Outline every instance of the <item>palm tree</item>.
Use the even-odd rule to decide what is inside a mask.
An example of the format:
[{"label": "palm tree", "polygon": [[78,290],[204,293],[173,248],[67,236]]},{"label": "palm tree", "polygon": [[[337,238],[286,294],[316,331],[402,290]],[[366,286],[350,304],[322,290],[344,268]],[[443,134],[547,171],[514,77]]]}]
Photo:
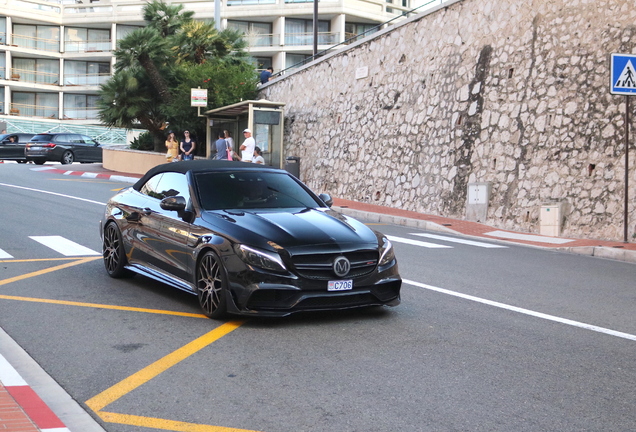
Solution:
[{"label": "palm tree", "polygon": [[154,136],[155,151],[163,151],[163,129],[165,125],[165,117],[159,108],[160,104],[154,91],[149,85],[143,70],[139,68],[129,68],[115,73],[110,80],[100,86],[98,105],[100,120],[108,126],[127,128],[135,128],[141,125]]},{"label": "palm tree", "polygon": [[231,46],[222,38],[212,24],[200,21],[190,21],[182,26],[181,31],[175,35],[175,45],[173,49],[177,54],[178,58],[178,62],[188,61],[197,64],[202,64],[210,57],[221,57],[227,55]]},{"label": "palm tree", "polygon": [[143,17],[150,27],[155,28],[164,37],[172,36],[186,23],[192,21],[194,14],[192,11],[183,11],[184,8],[183,4],[174,5],[165,3],[162,1],[153,0],[145,5],[143,9]]},{"label": "palm tree", "polygon": [[159,95],[161,101],[166,102],[170,101],[170,91],[167,83],[160,71],[160,66],[166,64],[169,58],[169,44],[167,40],[160,35],[156,29],[149,27],[145,27],[136,30],[127,35],[124,39],[120,40],[118,48],[114,51],[117,61],[115,67],[117,72],[127,68],[136,67],[138,63],[145,71],[152,84]]}]

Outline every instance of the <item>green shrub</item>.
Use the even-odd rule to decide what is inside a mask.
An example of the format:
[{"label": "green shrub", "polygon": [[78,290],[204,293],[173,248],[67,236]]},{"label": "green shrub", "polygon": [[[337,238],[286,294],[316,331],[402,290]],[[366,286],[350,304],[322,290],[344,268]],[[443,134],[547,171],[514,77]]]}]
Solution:
[{"label": "green shrub", "polygon": [[153,136],[148,132],[142,132],[138,138],[134,138],[130,145],[131,149],[139,150],[152,151],[154,148]]}]

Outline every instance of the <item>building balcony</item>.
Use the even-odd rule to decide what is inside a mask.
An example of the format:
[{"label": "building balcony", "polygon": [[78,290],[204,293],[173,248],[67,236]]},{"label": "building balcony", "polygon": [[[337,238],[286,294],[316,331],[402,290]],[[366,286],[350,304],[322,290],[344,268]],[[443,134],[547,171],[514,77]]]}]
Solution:
[{"label": "building balcony", "polygon": [[65,41],[64,46],[65,52],[70,53],[81,53],[104,52],[111,52],[111,40],[98,40],[92,41],[88,41]]},{"label": "building balcony", "polygon": [[18,81],[38,84],[55,85],[59,85],[59,72],[45,72],[30,70],[11,68],[9,78],[12,81]]},{"label": "building balcony", "polygon": [[[313,46],[314,36],[313,32],[311,33],[285,33],[285,46]],[[339,32],[320,32],[317,34],[318,40],[318,45],[336,45],[339,41]]]},{"label": "building balcony", "polygon": [[13,33],[11,36],[12,45],[22,48],[31,49],[42,51],[53,52],[60,52],[60,44],[59,40],[56,40],[40,38]]},{"label": "building balcony", "polygon": [[98,120],[99,109],[92,107],[63,107],[63,120]]},{"label": "building balcony", "polygon": [[11,103],[9,113],[11,115],[26,117],[57,119],[59,111],[57,106],[48,106],[32,105],[15,103]]}]

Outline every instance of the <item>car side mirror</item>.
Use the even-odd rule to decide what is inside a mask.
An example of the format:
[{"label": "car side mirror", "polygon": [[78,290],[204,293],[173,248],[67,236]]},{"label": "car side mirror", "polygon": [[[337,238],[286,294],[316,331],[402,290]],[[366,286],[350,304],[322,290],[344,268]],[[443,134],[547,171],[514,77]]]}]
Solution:
[{"label": "car side mirror", "polygon": [[333,203],[333,201],[332,197],[328,194],[323,193],[319,195],[319,197],[328,207],[332,207]]},{"label": "car side mirror", "polygon": [[180,212],[185,210],[186,206],[186,199],[182,196],[173,196],[171,197],[167,197],[161,200],[160,206],[163,210],[174,211]]}]

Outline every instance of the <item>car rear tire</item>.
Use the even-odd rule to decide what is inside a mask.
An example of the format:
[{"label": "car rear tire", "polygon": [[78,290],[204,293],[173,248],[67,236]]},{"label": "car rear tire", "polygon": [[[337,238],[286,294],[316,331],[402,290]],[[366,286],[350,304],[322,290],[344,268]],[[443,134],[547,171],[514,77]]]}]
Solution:
[{"label": "car rear tire", "polygon": [[133,273],[125,268],[127,260],[120,230],[116,223],[112,222],[105,227],[103,238],[103,257],[105,268],[109,276],[113,278],[117,278],[130,277]]},{"label": "car rear tire", "polygon": [[72,152],[68,150],[64,152],[61,159],[61,163],[64,164],[72,164],[74,161],[74,156]]},{"label": "car rear tire", "polygon": [[34,160],[36,161],[32,161],[37,165],[42,165],[46,162],[42,160]]},{"label": "car rear tire", "polygon": [[220,260],[213,252],[209,251],[204,254],[199,263],[197,269],[197,294],[200,306],[206,316],[213,319],[223,319],[227,314],[227,305],[226,300],[227,294],[225,273]]}]

